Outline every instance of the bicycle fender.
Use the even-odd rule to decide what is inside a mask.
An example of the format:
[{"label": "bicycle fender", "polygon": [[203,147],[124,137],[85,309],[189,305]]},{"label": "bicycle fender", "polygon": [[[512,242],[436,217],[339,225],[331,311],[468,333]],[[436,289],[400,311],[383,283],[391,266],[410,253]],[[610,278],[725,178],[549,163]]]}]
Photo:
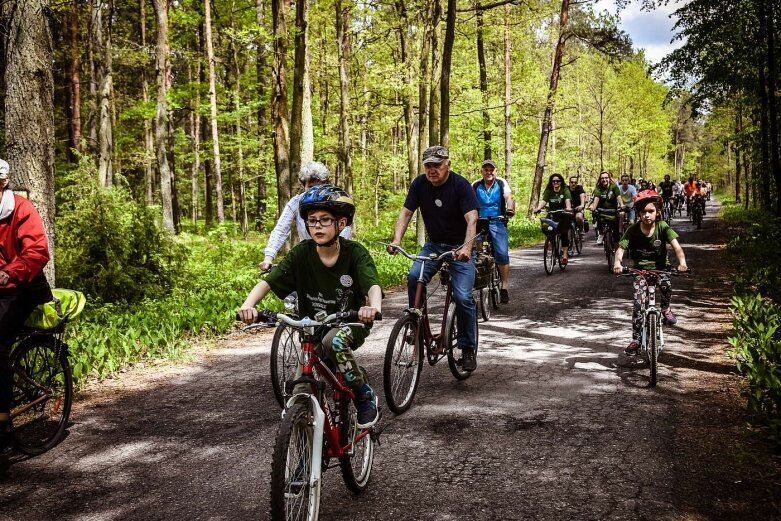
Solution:
[{"label": "bicycle fender", "polygon": [[310,486],[314,487],[321,478],[322,472],[322,465],[323,457],[322,453],[324,444],[323,442],[325,415],[320,406],[315,396],[309,395],[312,404],[312,408],[314,415],[313,463],[313,467],[310,479]]}]

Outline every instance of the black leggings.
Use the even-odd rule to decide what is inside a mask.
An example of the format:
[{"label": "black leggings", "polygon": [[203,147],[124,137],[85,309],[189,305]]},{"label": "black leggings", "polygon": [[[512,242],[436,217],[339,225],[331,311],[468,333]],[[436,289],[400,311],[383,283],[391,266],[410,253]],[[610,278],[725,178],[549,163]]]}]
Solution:
[{"label": "black leggings", "polygon": [[37,304],[33,301],[18,294],[11,295],[0,295],[0,413],[6,413],[10,412],[12,397],[12,373],[10,369],[10,351],[14,341],[25,321]]},{"label": "black leggings", "polygon": [[562,246],[567,247],[569,246],[569,232],[571,225],[572,215],[556,214],[550,217],[559,224],[556,229],[561,238],[561,242]]}]

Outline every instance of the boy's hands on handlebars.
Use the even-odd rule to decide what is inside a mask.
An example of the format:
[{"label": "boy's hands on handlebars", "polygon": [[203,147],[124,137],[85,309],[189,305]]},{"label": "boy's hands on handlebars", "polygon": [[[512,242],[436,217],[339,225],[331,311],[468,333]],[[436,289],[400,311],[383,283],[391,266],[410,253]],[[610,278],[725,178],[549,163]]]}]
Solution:
[{"label": "boy's hands on handlebars", "polygon": [[381,312],[379,309],[369,306],[362,306],[358,311],[358,318],[361,322],[369,324],[375,320],[378,315],[381,316]]}]

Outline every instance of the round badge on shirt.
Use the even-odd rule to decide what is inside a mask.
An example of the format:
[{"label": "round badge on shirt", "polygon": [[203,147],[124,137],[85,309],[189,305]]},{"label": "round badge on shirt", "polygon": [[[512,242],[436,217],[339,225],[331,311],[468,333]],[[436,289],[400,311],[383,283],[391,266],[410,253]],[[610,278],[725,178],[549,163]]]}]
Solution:
[{"label": "round badge on shirt", "polygon": [[435,201],[434,202],[437,207],[441,208],[443,205],[442,201],[439,199],[435,199]]},{"label": "round badge on shirt", "polygon": [[353,284],[353,279],[348,275],[342,275],[340,278],[340,283],[345,287],[351,287]]},{"label": "round badge on shirt", "polygon": [[661,241],[657,239],[653,243],[654,247],[658,247],[657,248],[661,246]]}]

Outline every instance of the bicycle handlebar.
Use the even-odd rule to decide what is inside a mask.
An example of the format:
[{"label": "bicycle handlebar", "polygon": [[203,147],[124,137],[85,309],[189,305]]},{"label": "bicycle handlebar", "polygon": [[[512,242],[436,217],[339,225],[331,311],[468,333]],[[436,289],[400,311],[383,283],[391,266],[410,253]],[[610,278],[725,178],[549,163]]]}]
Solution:
[{"label": "bicycle handlebar", "polygon": [[676,268],[670,267],[662,270],[654,269],[638,269],[627,267],[622,267],[622,273],[617,275],[618,276],[641,275],[639,276],[653,275],[670,274],[678,276],[679,275],[690,275],[693,271],[689,268],[685,271],[680,271]]},{"label": "bicycle handlebar", "polygon": [[453,250],[446,251],[439,255],[433,253],[428,256],[417,255],[413,255],[409,253],[400,246],[389,244],[391,243],[380,243],[386,246],[386,248],[392,248],[396,250],[404,256],[409,259],[415,261],[415,260],[430,261],[438,261],[443,259],[448,256],[454,256],[455,251]]},{"label": "bicycle handlebar", "polygon": [[[278,321],[297,328],[316,327],[333,323],[341,323],[344,325],[357,326],[363,327],[364,323],[358,321],[358,311],[353,310],[334,313],[326,317],[321,321],[314,320],[307,317],[297,320],[283,313],[279,313],[269,310],[260,310],[254,322],[255,324],[264,323],[268,325],[275,325]],[[374,319],[378,321],[382,320],[382,312],[376,312]],[[236,320],[241,320],[240,315],[236,313]]]}]

